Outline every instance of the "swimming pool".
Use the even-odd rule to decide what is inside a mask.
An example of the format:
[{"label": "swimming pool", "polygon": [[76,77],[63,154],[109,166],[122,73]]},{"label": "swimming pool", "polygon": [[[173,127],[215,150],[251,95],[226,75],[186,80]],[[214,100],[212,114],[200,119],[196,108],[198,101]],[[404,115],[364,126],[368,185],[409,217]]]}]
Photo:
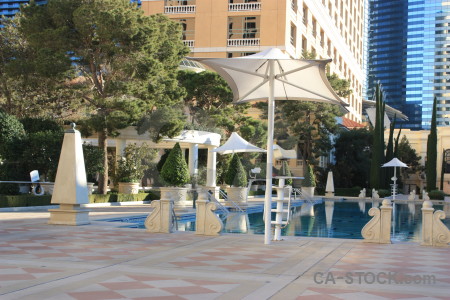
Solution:
[{"label": "swimming pool", "polygon": [[[299,206],[292,208],[292,217],[290,222],[282,231],[282,235],[289,236],[326,237],[357,239],[362,239],[361,229],[371,218],[368,214],[368,210],[374,205],[379,207],[380,202],[348,201],[339,201],[325,200],[314,203],[304,203]],[[392,221],[392,241],[420,241],[421,235],[421,203],[393,203],[394,217]],[[255,234],[264,234],[263,207],[253,207],[251,212],[246,213],[232,212],[223,219],[224,225],[223,232],[230,233]],[[177,221],[179,231],[195,231],[195,214],[185,215]],[[128,218],[112,219],[108,221],[118,221],[131,223],[122,227],[144,228],[144,223],[146,216],[137,216]],[[449,208],[442,205],[434,205],[435,210],[444,209],[449,217]],[[450,228],[450,219],[446,218],[443,222]]]}]

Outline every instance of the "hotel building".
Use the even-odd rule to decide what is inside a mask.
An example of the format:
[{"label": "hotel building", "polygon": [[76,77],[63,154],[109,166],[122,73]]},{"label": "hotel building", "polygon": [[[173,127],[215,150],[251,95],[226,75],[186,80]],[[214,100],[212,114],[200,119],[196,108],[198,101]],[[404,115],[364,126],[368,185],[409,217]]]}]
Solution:
[{"label": "hotel building", "polygon": [[335,73],[341,78],[349,79],[353,91],[352,95],[346,100],[350,105],[346,117],[353,121],[361,122],[363,86],[365,82],[365,73],[362,67],[365,61],[364,50],[364,24],[365,1],[357,0],[141,0],[143,9],[146,14],[152,14],[161,13],[183,25],[183,41],[191,50],[191,56],[198,57],[237,57],[252,54],[268,48],[277,47],[284,51],[294,58],[300,58],[305,51],[316,54],[316,58],[332,59],[329,68],[330,73]]}]

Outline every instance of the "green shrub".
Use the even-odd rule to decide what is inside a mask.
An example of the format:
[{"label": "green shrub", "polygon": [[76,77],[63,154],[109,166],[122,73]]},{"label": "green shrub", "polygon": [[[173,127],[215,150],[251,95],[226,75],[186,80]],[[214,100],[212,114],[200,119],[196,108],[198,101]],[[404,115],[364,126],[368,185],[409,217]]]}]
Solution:
[{"label": "green shrub", "polygon": [[0,207],[17,207],[36,206],[40,206],[51,205],[51,195],[36,196],[34,195],[8,195],[4,196],[0,196]]},{"label": "green shrub", "polygon": [[0,111],[0,157],[7,160],[14,160],[19,152],[20,148],[17,142],[25,138],[26,133],[23,126],[17,118],[13,116]]},{"label": "green shrub", "polygon": [[144,175],[144,173],[148,167],[147,162],[151,161],[156,155],[156,151],[151,149],[145,144],[138,146],[135,144],[130,144],[125,148],[124,152],[123,157],[119,157],[117,164],[117,168],[116,179],[117,182],[140,182]]},{"label": "green shrub", "polygon": [[117,194],[107,194],[105,195],[101,194],[91,194],[93,195],[89,195],[89,202],[92,203],[102,203],[117,202]]},{"label": "green shrub", "polygon": [[[0,183],[0,195],[18,195],[20,189],[18,184],[14,183]],[[10,179],[9,177],[8,179]]]},{"label": "green shrub", "polygon": [[437,190],[434,190],[430,191],[428,195],[429,195],[430,199],[435,200],[444,200],[445,193],[443,191]]},{"label": "green shrub", "polygon": [[173,148],[170,152],[161,170],[161,176],[164,181],[171,186],[180,187],[186,185],[190,181],[190,177],[187,165],[182,153],[179,143],[176,143]]},{"label": "green shrub", "polygon": [[335,188],[335,196],[340,196],[357,197],[359,194],[361,189],[357,187],[358,188]]},{"label": "green shrub", "polygon": [[313,169],[311,165],[309,164],[307,164],[307,169],[304,180],[302,185],[305,187],[316,187],[316,181]]},{"label": "green shrub", "polygon": [[391,196],[391,191],[389,190],[384,189],[380,189],[379,191],[378,189],[378,195],[381,197],[379,198],[383,198]]},{"label": "green shrub", "polygon": [[242,164],[238,155],[237,154],[233,154],[230,164],[225,177],[225,181],[228,185],[236,187],[246,187],[247,185],[247,177],[246,172]]},{"label": "green shrub", "polygon": [[85,168],[88,182],[94,182],[97,173],[103,173],[103,150],[96,146],[90,144],[84,143],[83,146],[83,153],[85,164]]}]

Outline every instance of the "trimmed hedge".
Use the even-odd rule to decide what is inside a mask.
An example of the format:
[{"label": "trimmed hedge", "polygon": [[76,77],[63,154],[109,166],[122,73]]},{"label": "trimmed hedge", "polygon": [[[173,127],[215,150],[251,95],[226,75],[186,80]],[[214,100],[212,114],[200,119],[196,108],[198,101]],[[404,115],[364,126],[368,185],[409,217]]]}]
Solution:
[{"label": "trimmed hedge", "polygon": [[[5,207],[17,207],[38,206],[42,206],[51,205],[51,195],[36,196],[34,195],[0,195],[0,208]],[[117,194],[113,193],[105,195],[101,194],[95,194],[89,195],[89,202],[92,203],[126,202],[141,201],[148,201],[155,200],[160,198],[159,192],[154,192],[152,191],[148,193],[142,193],[130,195],[126,194]]]},{"label": "trimmed hedge", "polygon": [[335,196],[345,196],[354,197],[358,197],[359,194],[361,189],[359,188],[335,188]]},{"label": "trimmed hedge", "polygon": [[51,205],[51,195],[36,196],[34,195],[3,195],[1,196],[0,197],[0,207],[17,207],[38,206]]}]

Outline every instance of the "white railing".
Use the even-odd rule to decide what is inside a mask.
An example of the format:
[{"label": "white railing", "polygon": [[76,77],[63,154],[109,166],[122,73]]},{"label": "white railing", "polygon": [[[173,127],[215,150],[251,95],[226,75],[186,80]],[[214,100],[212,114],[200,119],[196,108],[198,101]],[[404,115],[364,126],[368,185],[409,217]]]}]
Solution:
[{"label": "white railing", "polygon": [[260,39],[258,38],[253,38],[249,39],[228,39],[227,41],[227,45],[228,47],[251,46],[259,46],[260,44]]},{"label": "white railing", "polygon": [[239,3],[229,4],[229,11],[257,11],[261,10],[261,3],[259,2],[255,3]]},{"label": "white railing", "polygon": [[164,13],[167,14],[186,14],[195,13],[196,11],[196,5],[183,5],[181,6],[165,6],[164,9]]},{"label": "white railing", "polygon": [[195,42],[194,40],[183,40],[184,45],[190,48],[194,48]]}]

